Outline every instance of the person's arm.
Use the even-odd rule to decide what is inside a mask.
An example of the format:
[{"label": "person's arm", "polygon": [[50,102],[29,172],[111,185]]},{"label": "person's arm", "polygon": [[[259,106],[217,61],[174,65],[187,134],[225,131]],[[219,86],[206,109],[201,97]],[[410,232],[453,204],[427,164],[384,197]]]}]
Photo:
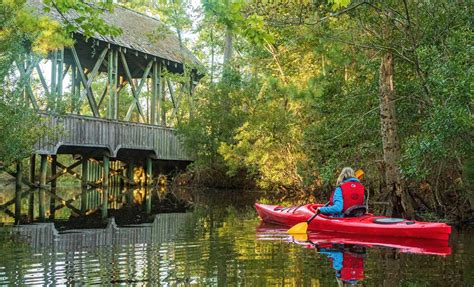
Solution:
[{"label": "person's arm", "polygon": [[334,193],[333,200],[333,205],[319,208],[320,212],[324,214],[337,214],[342,212],[343,208],[343,200],[342,191],[340,187],[337,187]]},{"label": "person's arm", "polygon": [[343,252],[339,251],[334,251],[336,250],[322,248],[320,252],[318,253],[328,256],[329,259],[331,259],[333,266],[332,266],[336,271],[340,271],[342,269],[343,265]]}]

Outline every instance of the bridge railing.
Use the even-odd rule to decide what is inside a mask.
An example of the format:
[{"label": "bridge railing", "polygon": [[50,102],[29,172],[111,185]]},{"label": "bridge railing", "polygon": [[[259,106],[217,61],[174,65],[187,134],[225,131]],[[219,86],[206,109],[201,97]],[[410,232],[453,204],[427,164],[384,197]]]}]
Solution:
[{"label": "bridge railing", "polygon": [[176,130],[172,128],[154,125],[122,121],[75,115],[54,116],[45,114],[42,115],[45,125],[53,131],[53,134],[39,140],[37,147],[36,153],[41,154],[57,154],[60,147],[95,148],[103,148],[108,149],[111,157],[116,157],[121,149],[144,151],[151,151],[156,159],[171,160],[190,160],[190,157],[185,153],[182,145],[177,135]]}]

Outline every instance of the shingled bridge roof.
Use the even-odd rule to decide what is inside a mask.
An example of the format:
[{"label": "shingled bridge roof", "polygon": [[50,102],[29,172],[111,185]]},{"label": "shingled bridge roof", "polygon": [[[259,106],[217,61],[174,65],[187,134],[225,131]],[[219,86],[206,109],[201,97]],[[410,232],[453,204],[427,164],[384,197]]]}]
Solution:
[{"label": "shingled bridge roof", "polygon": [[[159,20],[155,18],[121,6],[116,5],[112,12],[104,11],[101,15],[102,19],[107,23],[121,29],[122,33],[117,36],[112,36],[96,35],[92,38],[118,46],[134,51],[166,60],[168,66],[178,70],[177,72],[183,70],[183,65],[201,65],[198,59],[185,47],[180,44],[178,38],[174,32]],[[56,20],[63,23],[79,17],[79,14],[75,11],[71,10],[64,14],[59,13],[56,9],[52,9],[48,12],[43,11],[44,5],[42,0],[29,0],[28,3],[37,13],[51,17]],[[81,30],[77,32],[81,35]]]}]

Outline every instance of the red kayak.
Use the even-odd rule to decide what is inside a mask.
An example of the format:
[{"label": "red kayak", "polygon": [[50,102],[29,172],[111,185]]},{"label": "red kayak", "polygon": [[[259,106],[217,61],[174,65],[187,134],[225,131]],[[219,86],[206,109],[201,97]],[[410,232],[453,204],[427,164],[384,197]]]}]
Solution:
[{"label": "red kayak", "polygon": [[[361,216],[353,217],[335,218],[321,214],[316,217],[308,224],[308,231],[329,231],[350,234],[358,234],[368,236],[382,236],[401,237],[422,238],[444,240],[448,240],[451,232],[451,227],[443,223],[438,223],[422,222],[378,216],[369,213]],[[256,203],[255,206],[259,215],[264,222],[287,226],[291,227],[298,223],[308,220],[311,216],[315,214],[317,208],[323,206],[320,204],[308,204],[300,206],[286,207]]]},{"label": "red kayak", "polygon": [[451,254],[451,248],[446,240],[416,238],[377,236],[371,236],[356,234],[343,234],[335,232],[315,232],[309,233],[307,241],[298,241],[286,233],[286,229],[265,223],[262,223],[257,229],[257,239],[260,240],[282,241],[291,242],[310,248],[317,246],[321,247],[330,244],[338,244],[357,245],[370,248],[377,247],[395,248],[403,253],[420,254],[437,255],[446,256]]}]

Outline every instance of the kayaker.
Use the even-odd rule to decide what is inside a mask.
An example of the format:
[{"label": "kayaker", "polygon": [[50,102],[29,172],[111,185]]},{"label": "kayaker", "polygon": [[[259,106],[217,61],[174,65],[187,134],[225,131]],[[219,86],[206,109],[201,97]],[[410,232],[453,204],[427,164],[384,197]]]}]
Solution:
[{"label": "kayaker", "polygon": [[364,187],[356,177],[353,169],[349,167],[344,167],[337,179],[336,188],[331,196],[329,205],[324,207],[320,207],[319,210],[322,214],[326,215],[330,215],[334,217],[343,217],[346,210],[351,207],[357,205],[364,205],[364,196],[365,191]]}]

